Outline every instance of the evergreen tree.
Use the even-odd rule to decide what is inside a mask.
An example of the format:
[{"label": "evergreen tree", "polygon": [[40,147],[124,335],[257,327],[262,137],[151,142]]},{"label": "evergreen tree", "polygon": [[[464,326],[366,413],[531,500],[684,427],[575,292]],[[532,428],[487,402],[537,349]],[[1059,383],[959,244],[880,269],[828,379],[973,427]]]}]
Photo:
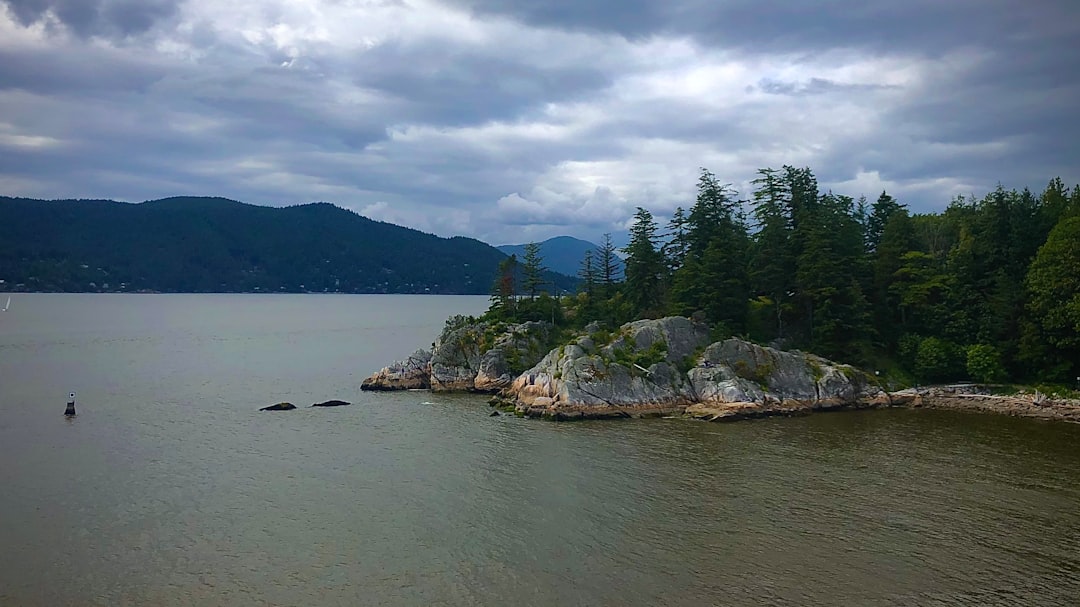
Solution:
[{"label": "evergreen tree", "polygon": [[547,268],[543,267],[543,260],[540,251],[540,244],[532,242],[525,245],[524,250],[524,257],[522,266],[523,280],[523,288],[529,295],[531,299],[535,299],[539,288],[544,282],[543,275]]},{"label": "evergreen tree", "polygon": [[510,319],[514,317],[516,310],[516,276],[518,263],[516,255],[510,255],[499,264],[497,277],[492,289],[490,312],[499,318]]},{"label": "evergreen tree", "polygon": [[682,266],[673,277],[672,308],[677,313],[690,314],[699,310],[705,312],[709,321],[723,324],[729,332],[741,332],[745,327],[749,293],[746,273],[748,241],[746,227],[733,192],[728,185],[721,185],[712,173],[703,168],[698,183],[698,196],[686,220],[686,250]]},{"label": "evergreen tree", "polygon": [[618,280],[619,275],[620,263],[616,252],[616,248],[612,241],[610,233],[604,233],[601,243],[597,252],[597,269],[604,299],[609,298],[614,294],[614,286]]},{"label": "evergreen tree", "polygon": [[802,249],[798,258],[796,277],[806,323],[805,341],[812,349],[828,356],[846,354],[849,359],[856,358],[868,350],[873,328],[870,319],[870,308],[860,283],[860,266],[863,255],[863,243],[861,227],[854,214],[854,201],[849,197],[828,193],[810,208],[804,207],[800,229],[802,236]]},{"label": "evergreen tree", "polygon": [[766,340],[785,337],[784,317],[791,312],[786,302],[794,295],[795,263],[792,246],[790,208],[790,191],[782,175],[774,169],[762,169],[758,171],[759,177],[752,182],[756,188],[753,195],[753,215],[757,229],[752,246],[749,276],[752,292],[758,296],[758,300],[763,308],[771,308],[772,323],[760,323],[764,326],[772,324],[772,330],[762,336]]},{"label": "evergreen tree", "polygon": [[683,208],[677,206],[667,226],[667,233],[668,241],[662,248],[669,273],[675,273],[684,263],[689,246],[688,239],[688,231],[689,221]]},{"label": "evergreen tree", "polygon": [[623,250],[627,255],[624,268],[625,288],[626,297],[636,314],[650,315],[659,312],[662,299],[662,278],[664,271],[663,257],[657,247],[657,226],[651,213],[644,208],[638,207],[633,224],[630,229],[630,242]]},{"label": "evergreen tree", "polygon": [[889,219],[896,213],[905,210],[906,206],[899,203],[892,197],[883,191],[872,207],[871,213],[867,219],[866,230],[866,247],[869,252],[874,252],[877,248]]},{"label": "evergreen tree", "polygon": [[693,255],[700,259],[714,238],[718,236],[718,232],[724,230],[737,220],[738,203],[734,198],[729,184],[720,184],[712,173],[702,168],[698,183],[698,193],[695,203],[692,207],[687,218],[686,246],[688,255]]},{"label": "evergreen tree", "polygon": [[815,299],[822,297],[824,293],[810,293],[809,282],[817,282],[807,264],[815,257],[806,254],[809,241],[815,237],[820,241],[828,238],[828,227],[821,225],[823,218],[817,214],[819,197],[816,178],[809,168],[799,168],[784,166],[784,181],[789,194],[788,202],[789,206],[785,214],[791,230],[788,248],[794,262],[794,294],[788,326],[795,342],[809,347],[813,339],[813,314]]},{"label": "evergreen tree", "polygon": [[581,263],[581,266],[578,273],[579,283],[579,291],[584,293],[590,298],[594,297],[595,292],[598,279],[598,274],[597,269],[594,263],[594,253],[591,249],[586,251]]},{"label": "evergreen tree", "polygon": [[904,256],[917,248],[913,222],[905,209],[900,209],[891,215],[885,225],[873,255],[873,299],[874,317],[879,336],[886,348],[895,347],[905,330],[900,303],[900,294],[892,287],[898,280],[897,272],[904,266]]}]

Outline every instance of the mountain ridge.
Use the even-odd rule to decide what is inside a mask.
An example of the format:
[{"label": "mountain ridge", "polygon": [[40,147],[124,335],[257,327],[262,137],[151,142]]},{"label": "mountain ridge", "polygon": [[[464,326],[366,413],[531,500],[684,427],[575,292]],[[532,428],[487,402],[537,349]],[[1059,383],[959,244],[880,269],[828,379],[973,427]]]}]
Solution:
[{"label": "mountain ridge", "polygon": [[[538,243],[544,266],[553,271],[570,276],[576,276],[580,269],[582,261],[587,251],[593,251],[594,255],[599,246],[588,241],[569,236],[557,236]],[[519,259],[523,258],[526,244],[506,244],[495,247],[507,255],[516,254]]]},{"label": "mountain ridge", "polygon": [[[0,290],[95,292],[102,291],[211,292],[307,292],[489,294],[504,253],[478,240],[460,236],[444,238],[406,227],[374,220],[324,201],[274,208],[217,197],[176,196],[136,203],[99,199],[45,200],[0,196]],[[573,278],[558,275],[554,278],[563,288],[573,288]]]}]

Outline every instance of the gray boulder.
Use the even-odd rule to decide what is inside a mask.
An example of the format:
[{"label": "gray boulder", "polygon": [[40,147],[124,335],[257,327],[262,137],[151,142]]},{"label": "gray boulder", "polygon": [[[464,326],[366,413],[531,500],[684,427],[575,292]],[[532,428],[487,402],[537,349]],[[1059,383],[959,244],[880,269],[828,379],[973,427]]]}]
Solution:
[{"label": "gray boulder", "polygon": [[425,350],[419,349],[403,361],[397,361],[386,367],[364,380],[361,385],[361,390],[374,391],[406,390],[413,389],[429,389],[431,385],[431,366],[432,354]]},{"label": "gray boulder", "polygon": [[[517,378],[505,393],[520,414],[560,419],[620,417],[637,417],[679,412],[696,400],[692,386],[678,366],[708,342],[708,328],[678,316],[661,319],[637,321],[623,326],[614,337],[596,334],[582,336],[575,343],[553,350],[534,367]],[[607,343],[599,343],[606,337],[612,339]]]},{"label": "gray boulder", "polygon": [[841,365],[815,355],[798,352],[786,352],[736,339],[728,339],[711,345],[702,354],[700,363],[689,371],[688,375],[701,403],[796,401],[821,407],[851,404],[861,399],[875,395],[878,391],[867,374],[847,365]]},{"label": "gray boulder", "polygon": [[817,356],[798,352],[784,352],[734,338],[710,344],[707,326],[679,316],[660,319],[638,321],[625,325],[612,337],[598,330],[578,338],[574,343],[553,350],[533,368],[520,375],[500,397],[522,415],[560,419],[623,417],[685,413],[708,419],[735,418],[787,414],[827,408],[877,405],[879,391],[868,375],[849,366],[837,364]]},{"label": "gray boulder", "polygon": [[531,322],[516,324],[477,322],[461,317],[451,318],[433,345],[432,353],[420,349],[405,361],[396,362],[365,379],[360,387],[364,390],[384,390],[429,389],[434,391],[495,393],[509,386],[520,370],[536,364],[548,350],[552,327],[551,323]]}]

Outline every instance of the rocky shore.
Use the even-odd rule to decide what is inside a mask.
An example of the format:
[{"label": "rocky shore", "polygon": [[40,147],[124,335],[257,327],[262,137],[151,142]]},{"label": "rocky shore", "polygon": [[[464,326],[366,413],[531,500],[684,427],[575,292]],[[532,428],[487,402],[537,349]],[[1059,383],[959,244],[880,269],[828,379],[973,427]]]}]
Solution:
[{"label": "rocky shore", "polygon": [[1015,416],[1080,423],[1080,400],[1051,398],[1037,393],[1007,396],[978,393],[978,386],[952,387],[931,387],[920,390],[909,390],[893,393],[893,397],[901,404],[914,408],[942,409],[994,413]]},{"label": "rocky shore", "polygon": [[553,327],[545,322],[511,325],[460,321],[448,324],[430,351],[419,350],[406,360],[393,363],[363,381],[363,390],[429,389],[436,391],[462,391],[494,394],[493,404],[522,416],[561,420],[620,418],[679,415],[710,421],[732,421],[761,417],[803,415],[818,411],[891,407],[929,408],[982,411],[1029,417],[1080,422],[1080,402],[1021,395],[1006,397],[981,394],[972,386],[960,386],[886,392],[872,374],[804,352],[778,350],[734,338],[712,342],[708,327],[681,316],[631,322],[612,332],[594,324],[569,343],[548,350],[543,346],[552,336]]}]

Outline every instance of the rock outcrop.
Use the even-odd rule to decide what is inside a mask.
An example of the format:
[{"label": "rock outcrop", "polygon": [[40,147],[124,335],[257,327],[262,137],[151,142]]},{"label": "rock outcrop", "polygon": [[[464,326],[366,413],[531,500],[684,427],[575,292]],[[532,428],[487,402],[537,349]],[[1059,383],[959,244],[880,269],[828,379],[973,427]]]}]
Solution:
[{"label": "rock outcrop", "polygon": [[612,333],[593,322],[575,341],[543,353],[554,334],[551,324],[537,322],[514,325],[473,321],[459,317],[450,320],[430,353],[420,349],[406,360],[386,367],[363,382],[363,390],[422,389],[498,393],[492,402],[523,416],[560,420],[637,417],[678,414],[710,421],[730,421],[756,417],[801,415],[820,410],[903,406],[991,412],[1030,417],[1080,422],[1080,401],[1048,398],[1044,395],[1004,397],[966,391],[955,386],[887,393],[879,389],[876,378],[848,365],[839,364],[811,354],[762,346],[734,338],[710,343],[708,326],[680,317],[630,322]]},{"label": "rock outcrop", "polygon": [[598,331],[580,338],[574,343],[552,351],[540,363],[516,379],[500,396],[521,415],[559,419],[630,417],[684,413],[705,419],[740,418],[755,416],[782,415],[840,407],[872,406],[889,402],[864,372],[812,355],[796,352],[785,352],[734,339],[709,344],[708,327],[685,318],[673,317],[638,321],[623,326],[609,343],[599,343],[605,336]]},{"label": "rock outcrop", "polygon": [[729,339],[711,345],[704,351],[700,365],[691,370],[688,374],[698,396],[698,402],[687,409],[687,414],[704,419],[716,420],[804,413],[816,410],[877,406],[889,403],[888,398],[874,383],[869,375],[850,366],[838,364],[815,355],[798,352],[786,352],[736,339]]},{"label": "rock outcrop", "polygon": [[363,381],[361,390],[382,391],[420,389],[431,389],[431,353],[426,350],[418,349],[405,360],[394,362]]},{"label": "rock outcrop", "polygon": [[517,378],[502,395],[520,414],[560,419],[632,417],[678,413],[697,400],[694,389],[683,369],[693,364],[694,357],[709,341],[708,327],[678,316],[656,320],[642,320],[625,325],[613,336],[598,330],[579,338],[575,343],[553,350],[537,365]]},{"label": "rock outcrop", "polygon": [[509,386],[520,370],[536,364],[548,349],[552,333],[552,324],[542,322],[514,324],[469,321],[462,319],[451,319],[433,345],[432,351],[418,350],[407,359],[388,366],[363,381],[361,390],[430,389],[434,391],[495,393]]},{"label": "rock outcrop", "polygon": [[329,400],[322,402],[313,404],[312,407],[332,407],[347,406],[352,404],[349,402],[338,400]]}]

